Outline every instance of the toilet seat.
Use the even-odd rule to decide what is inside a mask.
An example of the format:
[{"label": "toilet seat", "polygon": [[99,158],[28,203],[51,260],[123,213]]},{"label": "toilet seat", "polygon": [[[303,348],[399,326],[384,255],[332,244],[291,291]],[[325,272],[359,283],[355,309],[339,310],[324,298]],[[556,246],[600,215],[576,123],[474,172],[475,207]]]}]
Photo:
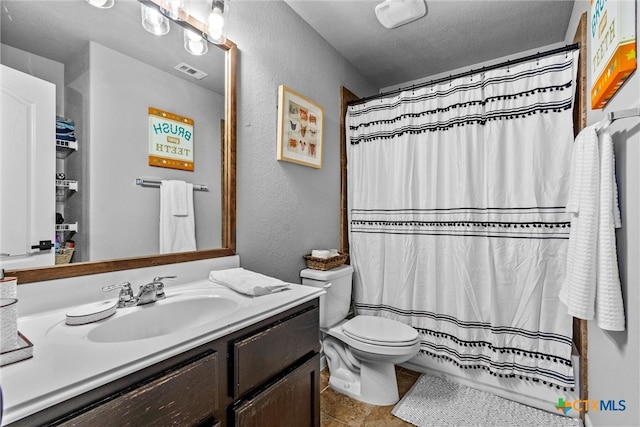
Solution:
[{"label": "toilet seat", "polygon": [[413,328],[400,322],[390,319],[375,316],[359,315],[349,320],[342,325],[342,331],[347,337],[360,342],[377,346],[392,347],[407,347],[412,346],[418,342],[419,335],[417,331]]}]

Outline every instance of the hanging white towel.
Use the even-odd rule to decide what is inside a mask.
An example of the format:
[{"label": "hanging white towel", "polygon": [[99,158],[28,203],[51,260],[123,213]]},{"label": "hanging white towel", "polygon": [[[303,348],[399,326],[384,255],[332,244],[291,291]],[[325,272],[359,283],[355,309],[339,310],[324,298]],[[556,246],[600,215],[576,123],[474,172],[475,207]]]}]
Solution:
[{"label": "hanging white towel", "polygon": [[618,203],[618,195],[615,174],[615,164],[612,137],[607,130],[600,132],[600,196],[597,259],[597,281],[595,311],[595,317],[600,328],[615,331],[623,331],[625,327],[625,317],[618,269],[615,230],[621,227],[621,221]]},{"label": "hanging white towel", "polygon": [[187,188],[188,184],[183,181],[174,180],[169,182],[169,189],[171,196],[170,202],[172,215],[177,216],[184,216],[188,215],[188,192]]},{"label": "hanging white towel", "polygon": [[172,181],[162,180],[160,190],[160,217],[159,232],[160,254],[168,253],[192,251],[196,251],[195,226],[195,221],[193,203],[193,185],[182,181]]},{"label": "hanging white towel", "polygon": [[611,330],[624,330],[624,316],[618,271],[614,227],[620,227],[620,216],[618,207],[612,142],[608,132],[602,131],[599,139],[598,132],[601,125],[597,124],[583,129],[574,142],[571,171],[569,199],[567,203],[567,210],[571,215],[571,228],[568,249],[566,274],[560,294],[560,300],[567,306],[569,314],[577,318],[589,320],[596,318],[601,328]]}]

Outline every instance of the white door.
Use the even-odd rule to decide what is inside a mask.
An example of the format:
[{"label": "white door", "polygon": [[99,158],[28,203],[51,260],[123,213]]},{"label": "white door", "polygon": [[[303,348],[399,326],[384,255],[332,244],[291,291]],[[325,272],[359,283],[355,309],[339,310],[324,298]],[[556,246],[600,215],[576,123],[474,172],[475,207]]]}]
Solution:
[{"label": "white door", "polygon": [[0,139],[0,266],[7,270],[55,265],[54,249],[41,250],[32,246],[39,246],[41,241],[55,241],[55,92],[56,85],[0,64],[0,114],[1,118]]}]

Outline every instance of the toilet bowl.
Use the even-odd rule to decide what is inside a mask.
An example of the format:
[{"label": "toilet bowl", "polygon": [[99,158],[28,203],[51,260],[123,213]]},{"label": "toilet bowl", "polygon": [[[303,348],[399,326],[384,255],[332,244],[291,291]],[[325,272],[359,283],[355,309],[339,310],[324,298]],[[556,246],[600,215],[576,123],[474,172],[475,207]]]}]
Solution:
[{"label": "toilet bowl", "polygon": [[323,271],[307,269],[301,271],[302,284],[324,288],[327,293],[320,297],[320,328],[323,335],[322,340],[323,351],[326,357],[330,375],[329,382],[330,387],[357,400],[376,405],[390,405],[396,403],[399,399],[395,369],[395,364],[403,363],[416,355],[420,347],[418,332],[414,328],[394,320],[376,316],[358,315],[350,319],[346,319],[351,301],[351,281],[353,270],[352,266],[342,266],[331,270]]}]

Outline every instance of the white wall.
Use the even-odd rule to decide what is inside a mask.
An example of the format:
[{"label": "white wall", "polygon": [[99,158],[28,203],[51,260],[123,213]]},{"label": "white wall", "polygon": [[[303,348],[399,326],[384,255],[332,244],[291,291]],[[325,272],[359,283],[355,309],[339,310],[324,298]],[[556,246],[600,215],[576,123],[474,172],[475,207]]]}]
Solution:
[{"label": "white wall", "polygon": [[[640,426],[640,295],[640,177],[640,118],[630,118],[614,122],[610,129],[615,143],[616,168],[623,227],[616,232],[619,267],[628,329],[623,332],[608,332],[600,329],[595,322],[588,322],[588,363],[589,398],[595,400],[626,400],[626,410],[621,412],[593,411],[587,414],[587,425],[602,426]],[[603,110],[588,110],[587,121],[590,125],[604,118],[607,113],[624,109],[640,107],[640,78],[637,69]],[[589,11],[589,0],[579,0],[575,2],[570,25],[566,34],[567,43],[572,42],[581,14]],[[592,84],[594,76],[588,71],[588,87]],[[590,59],[592,46],[587,45]],[[640,23],[636,9],[636,23]]]},{"label": "white wall", "polygon": [[0,47],[0,53],[1,63],[9,67],[26,73],[52,83],[56,85],[56,114],[63,116],[65,112],[64,105],[64,75],[65,69],[64,64],[3,44]]},{"label": "white wall", "polygon": [[[231,3],[228,27],[229,36],[238,46],[239,52],[237,190],[237,249],[244,267],[285,280],[300,283],[299,271],[305,267],[303,256],[315,248],[337,248],[339,243],[340,181],[340,99],[340,86],[344,86],[363,97],[377,92],[350,64],[282,1],[238,1]],[[276,160],[276,144],[278,88],[281,83],[324,106],[325,115],[322,169],[316,169]]]},{"label": "white wall", "polygon": [[[134,185],[137,177],[153,177],[161,179],[176,179],[208,185],[210,192],[193,192],[196,226],[196,238],[198,249],[221,247],[220,144],[220,121],[224,116],[224,100],[222,96],[95,43],[90,44],[90,166],[90,216],[91,260],[99,260],[157,254],[159,242],[159,189]],[[149,123],[147,107],[154,107],[194,119],[194,172],[148,166]]]}]

